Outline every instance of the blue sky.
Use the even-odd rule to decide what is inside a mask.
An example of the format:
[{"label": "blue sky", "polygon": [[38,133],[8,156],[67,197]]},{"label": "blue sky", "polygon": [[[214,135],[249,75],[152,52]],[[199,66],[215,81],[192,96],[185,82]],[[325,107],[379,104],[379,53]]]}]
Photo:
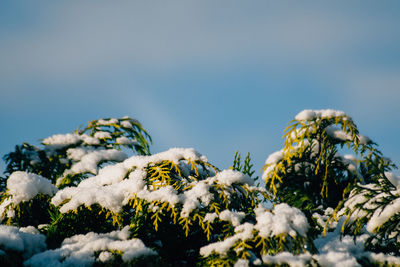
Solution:
[{"label": "blue sky", "polygon": [[[172,147],[193,147],[207,156],[210,161],[221,168],[229,167],[236,149],[244,154],[250,151],[258,174],[267,156],[282,147],[283,141],[281,137],[288,122],[301,110],[330,108],[343,110],[353,117],[361,132],[377,142],[382,152],[400,166],[400,104],[400,3],[396,1],[333,1],[328,3],[319,1],[139,1],[0,1],[0,118],[2,122],[0,154],[4,155],[12,150],[15,145],[25,141],[38,144],[38,140],[54,134],[70,132],[91,120],[103,117],[121,117],[127,115],[139,119],[155,140],[151,152],[159,152]],[[2,161],[0,170],[5,169]]]}]

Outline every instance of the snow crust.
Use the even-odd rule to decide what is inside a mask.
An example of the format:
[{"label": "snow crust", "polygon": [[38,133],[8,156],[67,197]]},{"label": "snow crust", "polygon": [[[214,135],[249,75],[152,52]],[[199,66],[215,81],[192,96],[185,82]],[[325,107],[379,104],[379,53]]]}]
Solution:
[{"label": "snow crust", "polygon": [[[158,254],[151,249],[146,247],[141,240],[136,238],[130,240],[129,226],[125,226],[122,230],[103,234],[91,232],[84,235],[76,235],[66,239],[62,243],[60,248],[53,250],[49,250],[35,255],[24,263],[26,265],[34,267],[61,266],[89,266],[98,261],[104,262],[110,260],[112,257],[112,251],[120,251],[122,254],[122,259],[125,263],[137,258],[144,256],[155,256]],[[99,257],[95,257],[95,252],[100,252]]]}]

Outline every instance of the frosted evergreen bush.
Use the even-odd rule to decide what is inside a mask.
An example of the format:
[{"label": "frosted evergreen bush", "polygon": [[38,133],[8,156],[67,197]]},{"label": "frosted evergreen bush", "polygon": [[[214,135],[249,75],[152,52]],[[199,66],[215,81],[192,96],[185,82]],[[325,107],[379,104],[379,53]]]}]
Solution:
[{"label": "frosted evergreen bush", "polygon": [[[57,134],[42,140],[40,148],[24,142],[4,157],[7,164],[0,201],[0,264],[6,266],[269,266],[391,266],[400,265],[399,227],[400,223],[400,178],[391,172],[395,166],[381,154],[376,145],[367,137],[360,134],[351,118],[343,112],[332,110],[306,110],[299,113],[286,129],[283,149],[269,156],[264,167],[262,181],[255,177],[249,153],[242,162],[240,153],[236,153],[232,167],[223,171],[208,161],[207,157],[191,148],[173,148],[157,154],[150,154],[151,138],[138,121],[126,117],[119,119],[111,118],[92,121],[83,129],[67,134]],[[352,155],[341,155],[345,148]]]}]

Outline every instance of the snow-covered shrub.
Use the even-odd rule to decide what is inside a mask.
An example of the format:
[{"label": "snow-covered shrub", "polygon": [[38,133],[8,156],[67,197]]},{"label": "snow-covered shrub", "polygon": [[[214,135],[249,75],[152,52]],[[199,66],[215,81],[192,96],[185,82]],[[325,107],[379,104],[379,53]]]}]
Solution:
[{"label": "snow-covered shrub", "polygon": [[[278,204],[271,210],[267,210],[261,206],[254,210],[255,214],[248,222],[234,224],[234,229],[233,233],[223,237],[221,241],[213,242],[205,246],[200,249],[200,254],[207,259],[203,262],[208,266],[231,266],[238,262],[256,264],[262,260],[266,255],[275,255],[280,253],[289,251],[295,255],[306,252],[313,243],[307,236],[309,225],[305,216],[301,211],[286,204]],[[221,219],[223,213],[218,217]]]},{"label": "snow-covered shrub", "polygon": [[[251,177],[236,170],[228,170],[220,171],[208,162],[206,157],[191,149],[174,148],[167,151],[149,156],[133,156],[123,162],[107,166],[100,170],[97,176],[90,177],[73,187],[69,187],[59,190],[50,202],[60,210],[59,220],[50,227],[55,227],[59,224],[63,224],[64,218],[89,212],[94,207],[115,225],[121,227],[128,224],[134,236],[141,239],[148,247],[162,247],[158,250],[160,257],[174,264],[181,262],[193,265],[199,256],[199,249],[207,244],[230,236],[241,223],[256,221],[255,210],[267,194],[265,189],[253,185],[254,181]],[[277,245],[273,249],[278,251],[286,249]],[[295,232],[291,232],[293,239],[297,237]],[[286,233],[280,233],[281,237],[287,236]],[[288,248],[296,250],[300,246]],[[303,229],[302,235],[304,239],[305,234]]]},{"label": "snow-covered shrub", "polygon": [[49,266],[89,266],[95,264],[99,264],[120,266],[123,264],[131,264],[133,265],[140,264],[148,266],[152,265],[156,266],[157,253],[144,245],[142,241],[134,238],[130,239],[129,227],[127,226],[122,229],[103,234],[99,234],[92,232],[82,235],[77,235],[65,239],[59,248],[53,250],[49,250],[36,254],[25,262],[25,265],[41,267]]},{"label": "snow-covered shrub", "polygon": [[[263,178],[268,189],[276,196],[272,201],[278,203],[284,202],[302,210],[308,218],[312,229],[310,233],[320,241],[315,241],[316,247],[319,251],[319,255],[312,258],[323,266],[341,262],[343,265],[346,260],[350,266],[356,266],[360,263],[370,265],[388,262],[398,262],[397,258],[390,259],[372,253],[389,253],[393,255],[399,255],[400,206],[398,190],[399,178],[389,171],[396,166],[388,159],[384,158],[374,142],[359,133],[356,126],[350,116],[341,111],[331,110],[305,110],[300,112],[285,130],[285,145],[283,149],[270,155],[267,159],[264,168]],[[359,239],[355,252],[348,251],[344,254],[326,251],[341,244],[340,235],[344,240],[353,239],[355,243],[357,234]],[[348,150],[354,154],[341,156],[340,152]],[[327,231],[333,231],[327,234],[332,241],[323,238]],[[343,256],[343,261],[338,259]]]},{"label": "snow-covered shrub", "polygon": [[[369,138],[359,134],[356,126],[351,118],[343,111],[329,110],[305,110],[299,113],[286,129],[284,135],[285,141],[283,149],[274,153],[267,158],[264,168],[263,178],[269,190],[274,193],[277,202],[285,202],[307,212],[307,216],[311,217],[316,212],[323,214],[328,207],[334,209],[357,181],[362,181],[358,166],[362,159],[356,159],[367,153],[377,153],[373,143]],[[344,147],[356,154],[342,156],[339,152]]]},{"label": "snow-covered shrub", "polygon": [[[242,163],[239,152],[235,155],[232,167],[222,171],[209,162],[207,158],[192,148],[174,148],[152,155],[149,148],[151,138],[138,122],[129,118],[94,120],[87,127],[69,134],[59,134],[43,139],[41,148],[24,144],[5,156],[7,164],[5,186],[0,198],[0,266],[262,266],[397,266],[400,262],[399,230],[400,220],[400,178],[391,172],[395,166],[378,151],[375,144],[368,138],[359,134],[356,126],[350,117],[341,111],[329,110],[305,110],[298,114],[285,133],[285,147],[267,158],[262,177],[265,185],[254,174],[249,153]],[[342,148],[354,154],[341,156]]]},{"label": "snow-covered shrub", "polygon": [[42,140],[43,149],[26,143],[16,147],[15,151],[8,154],[4,157],[7,163],[5,174],[6,186],[5,191],[1,197],[2,201],[0,205],[0,219],[7,219],[8,224],[12,223],[23,226],[31,225],[36,226],[49,220],[49,199],[57,190],[55,186],[59,188],[78,183],[89,176],[97,174],[99,168],[104,164],[123,161],[128,157],[125,152],[121,151],[123,147],[130,149],[139,154],[149,154],[149,143],[151,139],[139,122],[128,117],[120,119],[103,119],[91,121],[85,129],[66,134],[57,134]]},{"label": "snow-covered shrub", "polygon": [[[368,249],[375,252],[382,252],[400,256],[400,193],[398,185],[400,178],[390,172],[382,172],[381,176],[376,182],[368,184],[358,184],[351,192],[349,198],[343,201],[343,205],[341,205],[338,214],[347,218],[343,227],[344,233],[354,235],[363,234],[367,234],[368,237],[365,244]],[[385,164],[382,162],[381,169]]]},{"label": "snow-covered shrub", "polygon": [[[222,171],[208,162],[207,158],[192,149],[176,148],[150,156],[148,143],[151,139],[138,122],[128,118],[91,121],[86,129],[70,134],[57,134],[42,140],[43,149],[27,144],[17,146],[16,151],[6,155],[7,167],[7,186],[1,197],[0,212],[2,223],[20,227],[29,225],[45,234],[48,250],[35,255],[25,261],[25,265],[62,264],[87,264],[106,265],[122,263],[130,265],[138,263],[138,257],[130,258],[126,255],[140,255],[141,248],[152,253],[147,253],[153,260],[146,259],[147,263],[162,261],[169,265],[192,265],[199,261],[201,248],[221,240],[232,238],[237,230],[244,225],[253,225],[254,239],[240,251],[231,255],[230,261],[236,261],[240,258],[248,258],[255,253],[252,249],[259,252],[302,251],[306,240],[307,224],[287,218],[287,231],[275,231],[268,233],[267,224],[279,217],[285,218],[284,212],[268,211],[260,206],[268,197],[267,191],[262,187],[254,185],[256,178],[251,177],[254,172],[248,155],[242,167],[238,153],[232,169]],[[134,251],[127,252],[113,245],[121,241],[127,246],[133,246]],[[125,146],[140,154],[129,157],[120,149]],[[116,240],[109,238],[117,231],[124,231],[124,238]],[[246,241],[237,239],[232,245],[241,247]],[[203,262],[213,262],[205,253]],[[302,216],[301,212],[296,210],[296,216]]]},{"label": "snow-covered shrub", "polygon": [[7,224],[15,224],[21,226],[38,225],[46,222],[46,218],[48,218],[48,213],[50,197],[54,195],[58,190],[51,182],[51,181],[39,175],[32,173],[28,173],[20,171],[16,171],[10,175],[7,181],[7,190],[1,195],[0,212],[0,220],[7,221]]},{"label": "snow-covered shrub", "polygon": [[65,186],[76,183],[92,174],[96,174],[101,163],[114,162],[119,162],[127,158],[127,155],[120,149],[124,147],[133,151],[140,155],[148,155],[150,151],[149,145],[151,138],[138,121],[127,117],[119,119],[114,118],[95,120],[91,121],[86,128],[77,130],[73,133],[63,134],[57,134],[44,139],[42,141],[43,148],[37,147],[27,143],[15,147],[15,151],[3,156],[7,164],[5,174],[8,175],[16,171],[23,171],[38,174],[49,179],[54,183],[57,182],[58,186]]}]

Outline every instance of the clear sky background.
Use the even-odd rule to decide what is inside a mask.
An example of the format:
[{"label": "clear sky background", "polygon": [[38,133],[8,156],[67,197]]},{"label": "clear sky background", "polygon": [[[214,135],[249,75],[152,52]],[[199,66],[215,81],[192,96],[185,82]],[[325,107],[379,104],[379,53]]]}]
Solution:
[{"label": "clear sky background", "polygon": [[[283,130],[294,116],[303,109],[321,109],[330,108],[342,110],[352,116],[360,131],[378,143],[382,152],[400,166],[400,1],[205,1],[0,1],[0,156],[12,151],[14,146],[25,141],[38,145],[38,140],[57,133],[68,133],[91,120],[104,117],[121,117],[127,115],[138,119],[154,138],[152,153],[159,152],[172,147],[193,147],[208,157],[209,161],[222,169],[230,166],[236,149],[244,154],[250,151],[258,175],[267,156],[282,147]],[[3,161],[0,170],[5,170]]]}]

